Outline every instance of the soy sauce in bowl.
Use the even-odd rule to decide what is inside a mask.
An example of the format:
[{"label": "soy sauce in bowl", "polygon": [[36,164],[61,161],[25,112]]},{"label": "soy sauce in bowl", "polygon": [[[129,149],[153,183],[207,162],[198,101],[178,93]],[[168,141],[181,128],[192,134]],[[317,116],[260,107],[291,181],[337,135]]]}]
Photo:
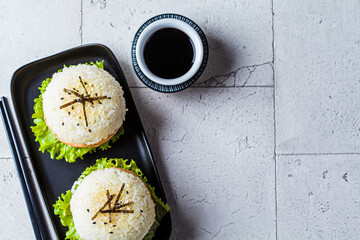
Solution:
[{"label": "soy sauce in bowl", "polygon": [[145,64],[152,73],[161,78],[168,79],[172,79],[180,77],[190,70],[194,62],[195,52],[193,43],[189,36],[180,30],[173,28],[163,28],[153,33],[149,38],[148,38],[144,48],[144,56]]},{"label": "soy sauce in bowl", "polygon": [[181,15],[170,13],[165,13],[153,17],[148,20],[139,28],[134,37],[131,52],[132,62],[134,70],[139,79],[148,87],[159,92],[170,93],[181,91],[189,87],[197,81],[205,69],[208,57],[208,44],[204,33],[197,24],[188,18]]}]

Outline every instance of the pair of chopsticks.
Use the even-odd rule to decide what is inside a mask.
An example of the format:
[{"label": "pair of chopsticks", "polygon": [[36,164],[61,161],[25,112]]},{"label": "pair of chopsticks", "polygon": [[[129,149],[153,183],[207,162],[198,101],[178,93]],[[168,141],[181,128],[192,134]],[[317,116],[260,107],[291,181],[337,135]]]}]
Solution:
[{"label": "pair of chopsticks", "polygon": [[4,126],[14,160],[18,173],[21,185],[32,224],[36,239],[46,239],[44,235],[45,233],[41,218],[40,213],[41,212],[37,203],[34,188],[30,179],[30,176],[28,172],[26,166],[25,158],[22,152],[21,147],[18,136],[6,98],[1,96],[0,105],[1,113]]}]

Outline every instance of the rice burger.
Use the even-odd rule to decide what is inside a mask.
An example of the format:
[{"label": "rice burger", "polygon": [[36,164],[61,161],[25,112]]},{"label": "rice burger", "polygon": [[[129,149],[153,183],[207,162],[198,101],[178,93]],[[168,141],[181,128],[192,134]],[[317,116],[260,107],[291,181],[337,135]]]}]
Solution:
[{"label": "rice burger", "polygon": [[74,193],[70,202],[70,206],[76,230],[83,240],[90,239],[142,239],[147,233],[155,220],[155,205],[152,199],[149,191],[143,181],[133,173],[120,168],[106,168],[106,169],[94,171],[83,180]]},{"label": "rice burger", "polygon": [[88,147],[96,147],[106,142],[114,136],[122,125],[125,118],[126,109],[123,95],[123,91],[120,85],[110,73],[94,65],[81,64],[74,66],[66,67],[60,72],[55,73],[42,96],[44,118],[47,126],[59,141],[73,147],[83,148]]},{"label": "rice burger", "polygon": [[89,167],[84,171],[79,180],[74,183],[72,190],[61,196],[54,206],[55,214],[59,215],[63,225],[69,227],[69,231],[66,233],[67,239],[97,240],[98,239],[119,239],[130,240],[151,239],[162,218],[169,210],[169,206],[156,197],[154,190],[147,182],[141,171],[132,160],[129,165],[127,160],[119,159],[99,159],[94,166]]}]

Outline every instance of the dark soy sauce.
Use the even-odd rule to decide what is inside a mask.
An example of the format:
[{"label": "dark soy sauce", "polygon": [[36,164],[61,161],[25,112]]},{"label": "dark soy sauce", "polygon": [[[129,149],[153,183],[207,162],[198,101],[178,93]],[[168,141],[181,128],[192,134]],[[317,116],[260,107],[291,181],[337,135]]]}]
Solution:
[{"label": "dark soy sauce", "polygon": [[192,66],[194,61],[194,49],[193,44],[191,40],[188,35],[181,31],[177,29],[171,28],[164,28],[157,31],[150,36],[145,45],[144,52],[144,59],[147,66],[152,73],[161,78],[170,79],[176,78],[181,76],[185,74]]}]

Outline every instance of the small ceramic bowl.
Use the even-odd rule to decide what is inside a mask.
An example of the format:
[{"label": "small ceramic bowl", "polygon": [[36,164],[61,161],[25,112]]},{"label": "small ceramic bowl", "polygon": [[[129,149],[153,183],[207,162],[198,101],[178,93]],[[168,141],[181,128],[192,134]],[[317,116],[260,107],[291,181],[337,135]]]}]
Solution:
[{"label": "small ceramic bowl", "polygon": [[[150,19],[143,24],[137,32],[134,38],[132,46],[132,61],[135,72],[141,81],[147,86],[159,92],[176,92],[184,89],[190,86],[198,79],[205,69],[208,57],[208,46],[206,38],[202,30],[191,20],[183,16],[176,14],[161,14]],[[145,62],[144,55],[144,51],[145,45],[150,37],[157,31],[164,28],[175,28],[185,33],[191,40],[193,44],[194,58],[191,68],[184,74],[177,78],[167,79],[159,77],[150,71]]]}]

